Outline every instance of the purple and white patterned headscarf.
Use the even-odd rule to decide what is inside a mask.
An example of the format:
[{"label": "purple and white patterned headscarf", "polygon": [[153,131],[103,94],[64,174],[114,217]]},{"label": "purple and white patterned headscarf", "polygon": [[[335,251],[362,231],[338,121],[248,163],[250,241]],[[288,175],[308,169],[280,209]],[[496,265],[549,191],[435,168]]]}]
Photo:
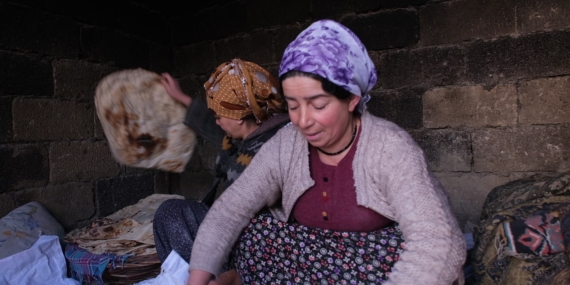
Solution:
[{"label": "purple and white patterned headscarf", "polygon": [[295,40],[289,44],[285,51],[280,65],[279,76],[289,71],[294,70],[316,74],[321,76],[350,92],[361,97],[358,108],[361,114],[365,109],[366,104],[370,99],[370,92],[377,80],[375,67],[365,47],[356,35],[344,25],[331,20],[318,20],[299,34]]}]

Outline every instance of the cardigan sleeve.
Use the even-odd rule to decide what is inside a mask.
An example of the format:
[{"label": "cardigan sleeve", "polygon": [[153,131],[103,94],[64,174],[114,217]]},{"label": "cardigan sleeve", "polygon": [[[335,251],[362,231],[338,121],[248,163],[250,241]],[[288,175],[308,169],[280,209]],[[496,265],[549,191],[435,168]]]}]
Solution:
[{"label": "cardigan sleeve", "polygon": [[281,198],[280,185],[281,178],[278,164],[279,154],[279,131],[275,136],[266,142],[254,157],[250,164],[233,184],[217,199],[207,214],[203,222],[200,226],[193,247],[189,269],[200,269],[218,275],[224,262],[227,258],[232,247],[238,238],[241,232],[249,223],[256,213],[263,208],[272,206]]},{"label": "cardigan sleeve", "polygon": [[216,120],[214,116],[211,111],[207,108],[207,104],[202,100],[198,98],[194,98],[191,103],[187,110],[186,115],[184,119],[184,124],[189,127],[196,131],[201,137],[208,141],[213,143],[217,146],[221,146],[222,141],[226,133],[216,124]]},{"label": "cardigan sleeve", "polygon": [[429,170],[423,152],[408,134],[399,133],[387,139],[382,152],[382,160],[379,168],[382,178],[381,186],[385,189],[388,201],[404,237],[405,245],[399,261],[395,263],[387,283],[388,285],[399,284],[413,284],[417,283],[439,285],[452,284],[455,280],[459,280],[459,284],[463,284],[463,274],[462,267],[466,258],[466,248],[464,239],[456,219],[451,210],[448,197],[443,187]]}]

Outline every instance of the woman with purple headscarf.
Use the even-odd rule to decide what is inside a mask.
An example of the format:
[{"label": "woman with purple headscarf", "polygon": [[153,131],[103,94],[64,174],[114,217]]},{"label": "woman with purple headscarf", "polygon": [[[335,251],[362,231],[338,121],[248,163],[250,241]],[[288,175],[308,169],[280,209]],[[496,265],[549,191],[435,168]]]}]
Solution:
[{"label": "woman with purple headscarf", "polygon": [[370,114],[365,107],[376,80],[376,71],[366,49],[355,34],[339,23],[329,20],[322,20],[314,23],[302,32],[286,49],[280,66],[279,75],[292,124],[284,127],[262,147],[246,170],[214,204],[199,230],[192,253],[189,284],[221,283],[214,279],[229,254],[244,284],[464,284],[462,266],[466,257],[465,243],[456,219],[452,213],[446,192],[429,170],[423,152],[407,132],[393,123]]}]

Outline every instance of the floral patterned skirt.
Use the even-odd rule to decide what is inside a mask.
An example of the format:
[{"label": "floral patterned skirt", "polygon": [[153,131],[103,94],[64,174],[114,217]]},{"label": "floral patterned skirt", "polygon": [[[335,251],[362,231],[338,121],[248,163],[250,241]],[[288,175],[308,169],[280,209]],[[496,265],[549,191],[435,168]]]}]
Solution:
[{"label": "floral patterned skirt", "polygon": [[373,232],[348,232],[306,227],[297,223],[285,223],[274,218],[268,213],[263,213],[255,217],[243,232],[235,246],[233,254],[236,269],[240,275],[244,284],[379,284],[387,280],[392,267],[405,247],[401,231],[396,224]]}]

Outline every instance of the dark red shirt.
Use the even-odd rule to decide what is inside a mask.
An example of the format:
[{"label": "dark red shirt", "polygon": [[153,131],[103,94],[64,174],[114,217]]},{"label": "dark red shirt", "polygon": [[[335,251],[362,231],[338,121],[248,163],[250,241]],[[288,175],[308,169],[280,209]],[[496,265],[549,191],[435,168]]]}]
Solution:
[{"label": "dark red shirt", "polygon": [[315,181],[315,185],[307,190],[297,201],[293,209],[293,216],[300,224],[311,227],[342,231],[347,231],[368,232],[380,229],[392,223],[391,220],[378,213],[363,206],[357,205],[356,198],[356,191],[352,167],[354,157],[358,140],[360,135],[360,130],[353,144],[353,145],[345,157],[341,160],[337,166],[325,165],[320,159],[318,155],[318,150],[314,147],[310,145],[310,165],[311,177]]}]

